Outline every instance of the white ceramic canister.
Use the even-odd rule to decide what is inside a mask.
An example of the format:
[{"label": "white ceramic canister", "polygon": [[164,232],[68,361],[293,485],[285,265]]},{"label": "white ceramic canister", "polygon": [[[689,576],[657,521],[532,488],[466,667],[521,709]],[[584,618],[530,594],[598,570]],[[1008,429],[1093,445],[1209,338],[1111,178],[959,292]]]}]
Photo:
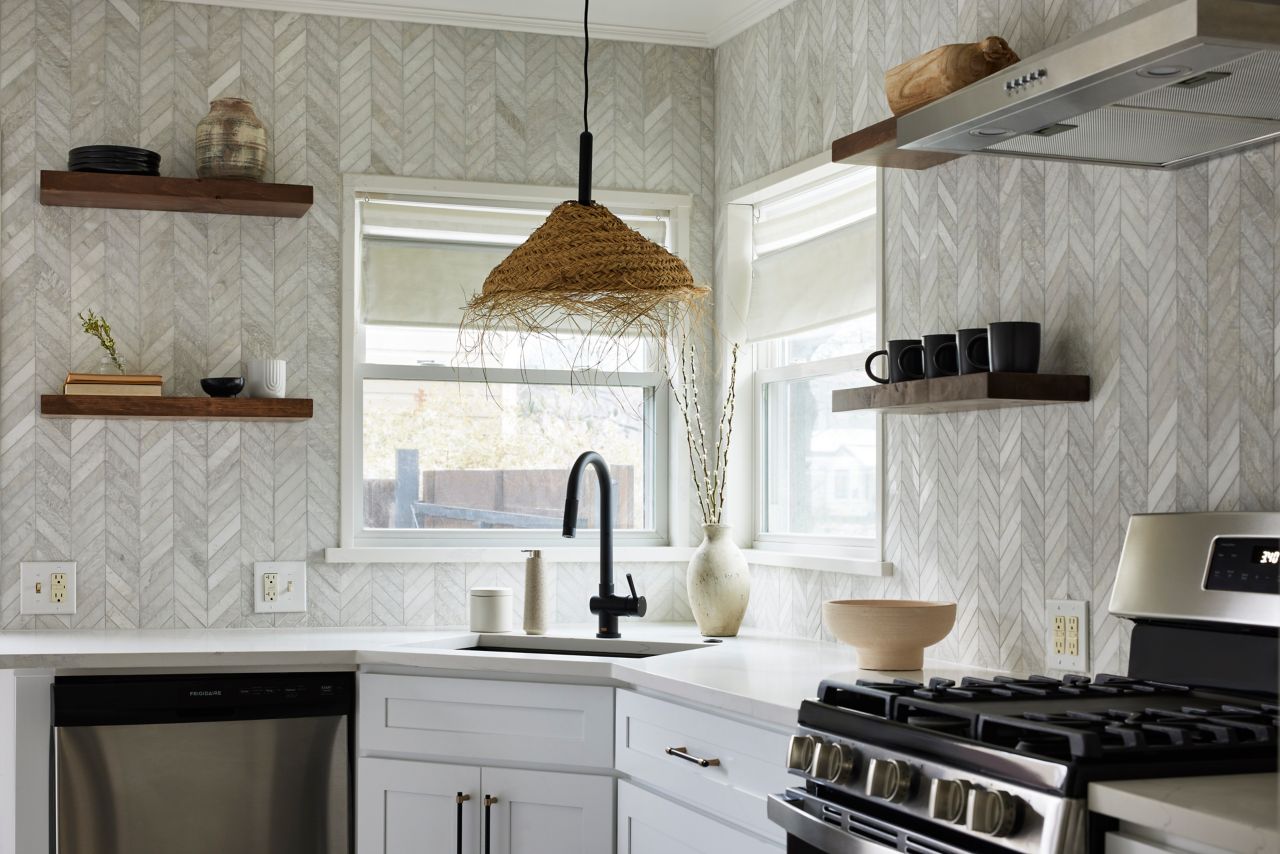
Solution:
[{"label": "white ceramic canister", "polygon": [[470,620],[469,629],[473,632],[494,633],[509,632],[513,630],[513,599],[511,587],[475,587],[470,589]]},{"label": "white ceramic canister", "polygon": [[285,397],[286,381],[286,361],[279,359],[255,359],[248,362],[246,366],[246,390],[251,398],[281,398]]}]

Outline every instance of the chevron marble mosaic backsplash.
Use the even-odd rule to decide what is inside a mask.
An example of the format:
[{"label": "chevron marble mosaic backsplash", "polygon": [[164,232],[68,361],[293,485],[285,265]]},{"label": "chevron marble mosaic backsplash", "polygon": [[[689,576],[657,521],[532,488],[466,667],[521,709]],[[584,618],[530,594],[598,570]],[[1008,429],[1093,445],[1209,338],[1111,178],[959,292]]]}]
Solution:
[{"label": "chevron marble mosaic backsplash", "polygon": [[[515,566],[337,566],[323,564],[323,548],[337,544],[339,383],[339,186],[342,173],[377,173],[570,186],[576,179],[582,42],[576,39],[241,10],[155,0],[3,0],[0,4],[0,578],[0,627],[95,628],[284,625],[455,625],[465,622],[463,591],[475,582],[520,582],[523,569]],[[315,185],[316,205],[302,220],[70,209],[37,205],[38,169],[64,169],[67,148],[88,143],[140,144],[162,153],[164,174],[194,176],[194,127],[221,94],[250,97],[271,133],[270,179]],[[713,61],[710,51],[602,42],[594,45],[592,118],[596,132],[596,185],[693,194],[693,265],[699,278],[710,279],[713,182]],[[74,316],[88,306],[108,315],[129,368],[165,374],[167,393],[199,394],[198,377],[239,374],[243,360],[268,354],[288,360],[290,394],[315,398],[315,419],[300,424],[53,420],[36,415],[38,395],[58,389],[68,369],[95,368],[98,358]],[[71,620],[19,616],[19,560],[62,558],[79,561],[79,610]],[[309,559],[309,611],[304,617],[255,617],[250,598],[253,560]],[[689,615],[678,608],[675,566],[636,567],[660,619]],[[561,617],[586,623],[589,582],[581,568],[563,567],[561,588],[582,577],[581,597]]]},{"label": "chevron marble mosaic backsplash", "polygon": [[[1094,381],[1092,402],[991,413],[888,417],[886,558],[896,565],[893,579],[865,582],[816,573],[758,570],[750,620],[771,628],[818,634],[820,601],[837,593],[937,598],[959,601],[957,630],[935,652],[968,663],[1019,670],[1043,668],[1045,598],[1086,599],[1092,604],[1094,668],[1124,673],[1128,638],[1120,622],[1105,616],[1127,517],[1134,512],[1213,509],[1274,510],[1280,505],[1280,427],[1277,247],[1280,243],[1280,180],[1275,145],[1167,174],[975,156],[923,172],[886,174],[886,332],[896,338],[1011,318],[1045,323],[1044,370],[1089,373]],[[826,148],[830,140],[889,115],[882,93],[883,70],[939,44],[1002,34],[1023,57],[1124,11],[1137,3],[1090,0],[800,0],[718,49],[716,56],[716,187],[721,194]]]},{"label": "chevron marble mosaic backsplash", "polygon": [[[351,171],[567,185],[576,176],[577,40],[135,0],[2,0],[0,18],[0,625],[11,629],[287,625],[446,625],[464,622],[465,588],[480,583],[522,584],[518,565],[325,565],[322,549],[337,543],[339,176]],[[887,331],[909,335],[1000,319],[1040,319],[1046,327],[1045,369],[1091,373],[1092,403],[994,413],[889,418],[886,558],[896,563],[890,580],[756,566],[749,626],[819,637],[822,599],[895,594],[958,600],[959,627],[936,652],[959,662],[1023,670],[1040,670],[1045,598],[1091,600],[1095,669],[1123,671],[1128,636],[1105,612],[1127,514],[1153,509],[1276,509],[1280,477],[1277,164],[1274,146],[1168,174],[973,157],[924,172],[887,175]],[[694,266],[699,278],[710,278],[716,197],[826,148],[832,138],[889,115],[880,89],[883,69],[937,44],[1001,33],[1025,56],[1133,6],[1096,0],[800,0],[714,51],[600,42],[593,49],[597,184],[694,195]],[[315,184],[317,205],[302,221],[48,208],[35,204],[38,168],[61,168],[67,147],[90,142],[138,143],[162,152],[166,174],[193,175],[191,132],[213,96],[250,96],[271,132],[275,180]],[[317,418],[301,425],[42,420],[35,399],[96,359],[73,314],[89,305],[109,314],[131,367],[166,374],[170,392],[194,393],[199,376],[233,373],[244,359],[266,354],[288,359],[291,393],[315,397]],[[68,557],[79,560],[79,613],[71,620],[18,616],[18,561]],[[310,559],[308,615],[253,617],[248,570],[256,558]],[[648,563],[634,570],[657,619],[689,619],[681,565]],[[582,621],[595,570],[589,563],[556,566],[557,619]]]}]

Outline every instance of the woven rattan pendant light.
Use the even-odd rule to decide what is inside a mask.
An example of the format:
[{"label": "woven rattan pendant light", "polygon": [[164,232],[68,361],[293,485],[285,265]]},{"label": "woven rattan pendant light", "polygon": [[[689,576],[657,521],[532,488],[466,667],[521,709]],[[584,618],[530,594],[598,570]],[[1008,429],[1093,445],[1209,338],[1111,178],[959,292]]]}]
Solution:
[{"label": "woven rattan pendant light", "polygon": [[512,330],[529,335],[568,328],[616,340],[637,335],[661,340],[701,304],[709,290],[697,286],[686,264],[666,249],[641,235],[591,197],[593,138],[588,125],[589,65],[588,0],[584,0],[583,129],[581,134],[578,198],[558,204],[542,225],[487,276],[480,293],[471,298],[464,315],[463,329],[482,337],[489,331]]}]

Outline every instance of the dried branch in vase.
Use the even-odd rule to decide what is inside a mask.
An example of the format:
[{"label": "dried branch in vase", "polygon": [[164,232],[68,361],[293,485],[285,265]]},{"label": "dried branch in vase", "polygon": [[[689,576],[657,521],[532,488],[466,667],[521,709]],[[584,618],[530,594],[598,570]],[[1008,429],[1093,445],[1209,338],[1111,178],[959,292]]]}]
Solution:
[{"label": "dried branch in vase", "polygon": [[673,396],[683,419],[694,489],[704,524],[720,524],[723,513],[729,454],[736,404],[736,375],[739,347],[736,343],[732,346],[728,387],[716,429],[714,448],[710,444],[699,397],[698,384],[697,345],[686,338],[683,342],[679,353],[678,382],[672,384]]}]

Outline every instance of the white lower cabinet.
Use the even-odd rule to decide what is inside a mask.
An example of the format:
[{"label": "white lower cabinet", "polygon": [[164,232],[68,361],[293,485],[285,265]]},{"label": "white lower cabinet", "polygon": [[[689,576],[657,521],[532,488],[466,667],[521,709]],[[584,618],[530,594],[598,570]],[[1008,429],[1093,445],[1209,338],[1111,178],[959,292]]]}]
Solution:
[{"label": "white lower cabinet", "polygon": [[617,854],[750,854],[783,854],[780,848],[624,781],[618,784],[618,835]]},{"label": "white lower cabinet", "polygon": [[481,777],[481,789],[497,799],[490,808],[491,847],[483,849],[490,854],[599,854],[612,851],[614,782],[612,777],[494,768],[484,768]]},{"label": "white lower cabinet", "polygon": [[397,760],[364,758],[359,760],[357,770],[357,854],[418,854],[427,851],[443,854],[458,852],[473,854],[480,851],[481,768]]},{"label": "white lower cabinet", "polygon": [[614,780],[605,776],[467,766],[377,758],[361,758],[358,768],[357,854],[513,854],[599,854],[612,851]]}]

